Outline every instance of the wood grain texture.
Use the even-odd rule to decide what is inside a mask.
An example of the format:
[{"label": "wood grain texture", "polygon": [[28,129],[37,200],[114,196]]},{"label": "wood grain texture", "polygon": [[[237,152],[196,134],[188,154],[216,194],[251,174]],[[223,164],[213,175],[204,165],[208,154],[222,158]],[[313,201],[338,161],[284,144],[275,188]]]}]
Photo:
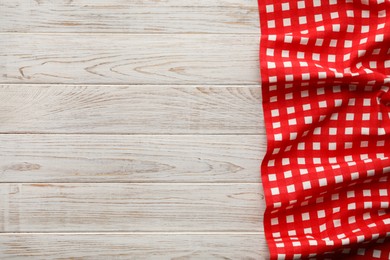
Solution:
[{"label": "wood grain texture", "polygon": [[259,174],[260,161],[266,149],[260,93],[258,58],[259,33],[257,0],[0,0],[0,259],[258,259],[269,259],[264,236],[262,218],[265,205]]},{"label": "wood grain texture", "polygon": [[169,259],[177,260],[194,259],[204,260],[205,259],[236,259],[259,260],[268,259],[268,250],[262,238],[264,233],[252,234],[243,234],[235,233],[217,234],[213,233],[201,234],[142,234],[122,233],[118,234],[106,233],[87,234],[83,233],[77,233],[73,234],[0,234],[0,259],[53,259],[57,260],[64,259],[89,259],[93,260],[106,259],[150,259],[154,260]]},{"label": "wood grain texture", "polygon": [[170,87],[154,86],[81,86],[51,85],[47,86],[37,85],[0,85],[0,133],[100,133],[131,134],[135,133],[148,134],[220,134],[224,133],[235,134],[239,133],[250,134],[264,133],[262,120],[260,95],[261,89],[257,86],[248,87],[228,86],[203,87],[199,86],[174,86]]},{"label": "wood grain texture", "polygon": [[152,231],[181,231],[185,232],[194,231],[210,232],[214,231],[237,232],[255,232],[263,230],[262,221],[262,213],[264,209],[264,202],[260,184],[135,184],[113,183],[87,183],[57,184],[53,183],[39,184],[4,184],[0,185],[0,232],[28,231],[33,232],[86,232],[90,231],[99,232],[119,231],[123,232]]},{"label": "wood grain texture", "polygon": [[260,182],[260,173],[259,169],[260,161],[265,152],[266,141],[264,135],[212,135],[208,136],[200,135],[195,136],[189,135],[79,135],[8,135],[0,135],[0,182],[7,182],[161,182],[184,182],[207,183]]},{"label": "wood grain texture", "polygon": [[131,84],[219,84],[253,84],[258,85],[259,81],[258,47],[259,43],[259,36],[255,35],[197,34],[175,35],[131,34],[133,35],[113,34],[109,35],[103,34],[22,34],[3,34],[0,38],[0,83],[48,83]]},{"label": "wood grain texture", "polygon": [[256,1],[236,1],[235,5],[226,1],[185,1],[181,0],[171,1],[127,1],[123,0],[117,1],[76,0],[72,1],[22,0],[1,0],[0,4],[1,16],[0,15],[1,32],[53,32],[58,33],[79,32],[88,33],[92,32],[107,33],[223,33],[253,33],[258,34],[259,29],[258,8],[252,4]]}]

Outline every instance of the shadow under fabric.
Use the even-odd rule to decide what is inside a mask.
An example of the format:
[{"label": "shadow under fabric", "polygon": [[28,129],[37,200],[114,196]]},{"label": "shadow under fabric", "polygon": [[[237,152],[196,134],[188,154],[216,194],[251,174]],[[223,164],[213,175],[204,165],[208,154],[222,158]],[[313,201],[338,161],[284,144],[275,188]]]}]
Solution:
[{"label": "shadow under fabric", "polygon": [[304,1],[290,0],[258,0],[261,28],[260,61],[264,115],[266,126],[268,149],[261,167],[261,172],[267,206],[264,218],[264,228],[272,259],[390,259],[390,104],[390,1],[380,0],[308,0]]}]

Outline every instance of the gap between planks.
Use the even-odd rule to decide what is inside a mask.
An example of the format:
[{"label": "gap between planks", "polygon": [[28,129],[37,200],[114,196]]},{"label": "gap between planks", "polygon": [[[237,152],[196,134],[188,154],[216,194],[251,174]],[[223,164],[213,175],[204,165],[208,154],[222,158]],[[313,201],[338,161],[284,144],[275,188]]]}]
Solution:
[{"label": "gap between planks", "polygon": [[71,87],[82,86],[86,86],[109,87],[133,87],[135,88],[145,86],[150,87],[154,86],[155,87],[180,87],[184,88],[189,87],[189,88],[198,87],[212,87],[219,88],[229,87],[242,88],[259,87],[261,90],[261,82],[255,83],[242,83],[238,85],[237,83],[221,83],[223,84],[213,83],[210,84],[206,83],[199,84],[183,83],[184,84],[178,83],[173,84],[169,83],[154,84],[142,83],[109,83],[111,84],[103,83],[63,83],[59,82],[51,83],[36,83],[34,82],[30,83],[26,83],[20,82],[22,83],[8,82],[2,82],[0,85],[19,86],[30,86],[28,85],[34,86],[53,87],[58,86],[56,87],[67,86]]},{"label": "gap between planks", "polygon": [[110,181],[106,182],[98,182],[94,181],[82,182],[71,181],[67,182],[39,182],[33,181],[35,182],[28,182],[24,181],[22,182],[0,182],[0,185],[17,184],[38,185],[44,186],[45,184],[50,185],[59,185],[64,184],[68,185],[77,184],[109,184],[107,185],[114,184],[130,184],[135,186],[138,185],[143,186],[148,185],[152,186],[157,185],[176,186],[174,185],[183,186],[217,186],[240,185],[254,185],[258,186],[261,182],[213,182],[215,183],[209,182],[145,182],[114,182]]},{"label": "gap between planks", "polygon": [[166,234],[173,235],[230,235],[228,234],[235,235],[262,235],[265,233],[262,231],[253,232],[247,231],[238,231],[234,232],[230,231],[211,231],[207,232],[203,231],[189,231],[191,232],[184,231],[180,232],[176,231],[166,231],[162,232],[150,231],[123,231],[117,230],[119,231],[88,231],[84,232],[76,231],[78,232],[68,231],[47,231],[49,232],[41,231],[37,232],[31,231],[32,232],[24,231],[4,232],[0,231],[0,237],[10,234],[20,235],[27,234],[41,235],[52,234],[78,235],[96,235],[101,234],[114,235],[118,234],[119,235],[168,235]]},{"label": "gap between planks", "polygon": [[246,36],[244,35],[252,36],[261,35],[258,33],[218,33],[214,32],[210,33],[198,32],[193,32],[163,33],[155,32],[157,33],[129,32],[0,32],[0,35],[76,35],[74,34],[81,35],[125,35],[123,36],[130,35],[168,35],[166,36],[173,35],[217,35],[215,36],[222,35],[226,36],[233,35],[237,35]]},{"label": "gap between planks", "polygon": [[266,136],[266,134],[261,132],[262,133],[239,133],[241,132],[233,133],[189,133],[191,134],[185,133],[179,133],[159,132],[158,134],[150,133],[141,133],[143,132],[137,133],[138,132],[130,133],[124,133],[118,132],[120,133],[101,132],[97,133],[91,132],[77,132],[67,133],[45,132],[26,132],[21,131],[17,132],[0,132],[0,136],[3,135],[54,135],[52,136],[59,135],[70,135],[68,136],[77,135],[84,135],[89,136],[87,135],[98,136],[244,136],[242,137],[249,136]]}]

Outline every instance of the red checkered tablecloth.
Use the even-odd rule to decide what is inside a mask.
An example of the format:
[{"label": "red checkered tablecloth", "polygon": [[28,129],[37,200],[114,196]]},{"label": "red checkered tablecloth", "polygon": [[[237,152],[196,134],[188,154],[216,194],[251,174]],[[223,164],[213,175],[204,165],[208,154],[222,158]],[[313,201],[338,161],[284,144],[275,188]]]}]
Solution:
[{"label": "red checkered tablecloth", "polygon": [[268,149],[261,168],[267,206],[264,218],[265,232],[272,259],[390,259],[390,94],[390,0],[308,0],[304,1],[284,0],[279,1],[259,0],[261,31],[260,58],[264,114],[268,141]]}]

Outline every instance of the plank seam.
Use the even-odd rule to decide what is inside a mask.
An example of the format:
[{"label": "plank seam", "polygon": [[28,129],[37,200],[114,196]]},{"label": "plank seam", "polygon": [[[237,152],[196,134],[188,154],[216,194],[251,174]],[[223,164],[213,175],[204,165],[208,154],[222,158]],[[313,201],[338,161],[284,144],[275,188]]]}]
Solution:
[{"label": "plank seam", "polygon": [[149,83],[126,83],[128,84],[120,83],[117,84],[113,83],[108,84],[106,83],[60,83],[56,82],[52,83],[46,83],[28,82],[24,83],[6,82],[0,82],[0,85],[19,86],[23,86],[34,85],[46,87],[49,86],[70,86],[74,87],[79,86],[83,86],[112,87],[124,86],[129,87],[149,86],[152,87],[190,87],[194,88],[201,87],[222,87],[220,88],[227,87],[243,88],[252,87],[261,87],[260,83],[230,83],[224,83],[218,84],[214,83],[210,84],[206,83],[188,83],[184,84],[174,83],[163,83],[154,85]]},{"label": "plank seam", "polygon": [[153,33],[151,32],[147,33],[139,32],[12,32],[2,31],[1,30],[0,35],[69,35],[73,34],[82,35],[251,35],[249,36],[259,35],[259,32],[248,32],[226,33],[222,33],[224,32],[219,33],[211,32],[213,33],[199,32],[168,32],[164,33],[158,32]]},{"label": "plank seam", "polygon": [[202,186],[214,186],[235,185],[258,185],[262,183],[258,182],[203,182],[205,183],[199,182],[0,182],[0,185],[17,184],[29,184],[27,185],[40,184],[54,185],[65,184],[117,184],[121,184],[142,185],[178,185],[189,186],[193,185]]},{"label": "plank seam", "polygon": [[46,232],[42,231],[37,232],[31,231],[32,232],[24,231],[19,232],[0,232],[0,236],[4,236],[12,234],[12,235],[35,234],[40,234],[44,235],[51,234],[58,234],[81,235],[88,235],[105,234],[109,234],[113,235],[117,234],[122,235],[128,234],[141,235],[162,235],[166,234],[175,235],[225,235],[230,234],[235,235],[239,234],[248,235],[261,235],[265,232],[260,231],[256,232],[248,231],[249,232],[243,231],[239,231],[235,232],[229,231],[211,231],[207,232],[201,231],[192,231],[188,232],[184,231],[179,232],[175,231],[170,232],[170,231],[159,232],[153,231],[147,232],[149,231],[138,231],[140,232],[134,231],[131,232],[127,231],[92,231],[84,232],[76,231],[78,232],[64,231],[50,231]]},{"label": "plank seam", "polygon": [[135,136],[225,136],[232,136],[236,135],[241,136],[266,136],[265,133],[239,133],[241,132],[233,133],[195,133],[197,132],[191,133],[111,133],[101,132],[97,133],[91,132],[72,132],[68,133],[62,132],[0,132],[0,135],[69,135],[91,135],[98,136],[96,135],[107,136]]}]

